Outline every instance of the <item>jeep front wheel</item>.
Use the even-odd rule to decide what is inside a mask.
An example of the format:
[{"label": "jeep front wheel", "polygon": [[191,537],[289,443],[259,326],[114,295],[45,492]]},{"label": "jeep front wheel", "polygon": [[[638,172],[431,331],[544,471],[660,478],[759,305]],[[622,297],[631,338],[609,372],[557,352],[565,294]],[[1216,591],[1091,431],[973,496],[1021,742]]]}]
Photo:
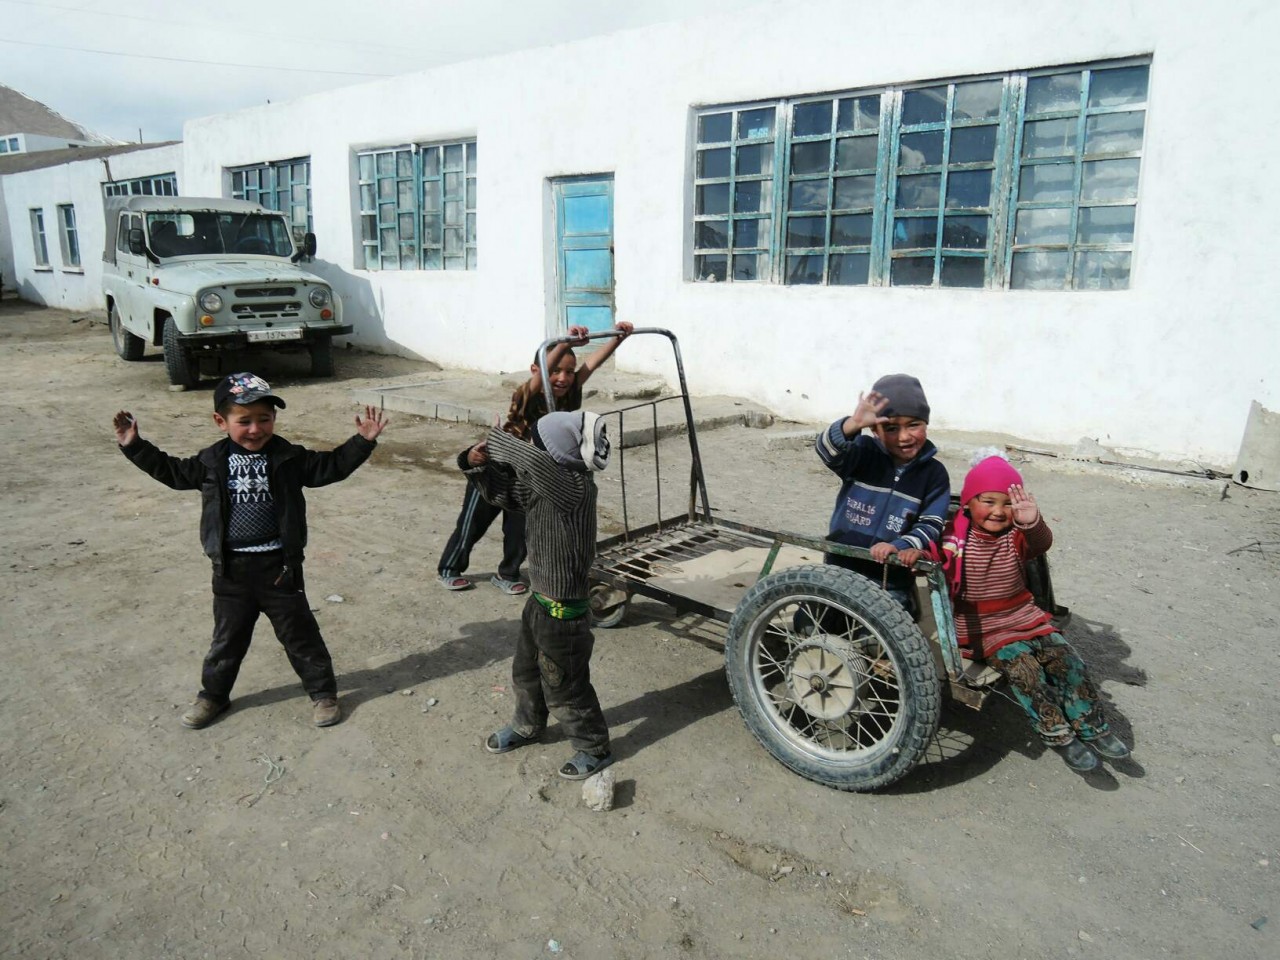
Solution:
[{"label": "jeep front wheel", "polygon": [[310,345],[311,373],[312,377],[331,377],[335,373],[331,338],[327,336],[321,336]]},{"label": "jeep front wheel", "polygon": [[163,331],[163,349],[167,375],[170,383],[188,389],[195,387],[199,378],[197,363],[182,344],[174,319],[166,316]]},{"label": "jeep front wheel", "polygon": [[126,361],[137,361],[142,359],[145,347],[145,341],[141,338],[134,335],[123,327],[117,305],[112,303],[109,313],[109,326],[114,347],[119,357]]}]

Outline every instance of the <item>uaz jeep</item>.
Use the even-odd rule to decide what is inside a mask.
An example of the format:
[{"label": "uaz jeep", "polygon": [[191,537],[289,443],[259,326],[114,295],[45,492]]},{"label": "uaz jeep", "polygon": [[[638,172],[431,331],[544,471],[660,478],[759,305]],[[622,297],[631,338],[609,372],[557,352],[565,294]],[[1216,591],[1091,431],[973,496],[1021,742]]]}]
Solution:
[{"label": "uaz jeep", "polygon": [[233,354],[249,346],[279,348],[304,347],[310,351],[312,375],[329,377],[333,372],[331,337],[350,333],[353,327],[342,323],[341,303],[326,282],[297,265],[316,251],[314,234],[306,234],[301,246],[296,246],[286,217],[250,202],[213,198],[139,196],[106,200],[107,233],[102,285],[115,350],[123,360],[140,360],[147,344],[162,347],[170,383],[192,388],[202,373],[221,375],[238,362]]}]

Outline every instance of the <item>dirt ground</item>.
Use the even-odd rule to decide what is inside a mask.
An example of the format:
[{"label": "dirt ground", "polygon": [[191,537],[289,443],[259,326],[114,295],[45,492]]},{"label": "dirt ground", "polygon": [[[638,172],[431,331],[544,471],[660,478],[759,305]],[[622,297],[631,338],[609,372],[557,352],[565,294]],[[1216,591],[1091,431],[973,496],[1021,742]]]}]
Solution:
[{"label": "dirt ground", "polygon": [[[194,695],[210,629],[209,566],[197,543],[198,495],[166,490],[119,456],[109,426],[115,409],[132,409],[144,435],[172,453],[190,454],[215,439],[209,390],[169,393],[160,361],[120,362],[99,320],[7,302],[0,306],[5,505],[0,712],[0,955],[18,958],[574,958],[1261,957],[1280,955],[1280,718],[1276,691],[1280,496],[1221,484],[1136,483],[1038,461],[1022,467],[1058,537],[1052,556],[1058,599],[1074,610],[1069,634],[1093,668],[1118,732],[1135,745],[1133,761],[1079,776],[1041,747],[1013,706],[997,698],[980,713],[950,704],[924,763],[894,787],[873,795],[841,793],[801,779],[773,760],[743,726],[724,679],[721,626],[650,601],[633,603],[626,626],[598,633],[593,673],[615,740],[618,807],[596,814],[555,770],[571,750],[553,726],[546,744],[496,758],[481,750],[482,737],[510,716],[510,654],[521,603],[488,586],[449,595],[434,581],[434,565],[460,504],[464,481],[450,463],[474,428],[396,417],[370,462],[343,484],[310,492],[308,591],[337,664],[345,722],[321,731],[269,627],[261,623],[229,713],[203,732],[184,729],[177,718]],[[763,430],[725,428],[701,436],[713,505],[734,519],[820,534],[837,486],[790,423]],[[352,388],[428,369],[414,361],[343,351],[335,380],[305,380],[305,360],[273,355],[253,363],[288,399],[279,433],[324,448],[350,435]],[[498,559],[496,536],[483,540],[470,571],[486,579]],[[945,436],[935,437],[956,479],[966,463]],[[615,478],[601,520],[617,526]]]}]

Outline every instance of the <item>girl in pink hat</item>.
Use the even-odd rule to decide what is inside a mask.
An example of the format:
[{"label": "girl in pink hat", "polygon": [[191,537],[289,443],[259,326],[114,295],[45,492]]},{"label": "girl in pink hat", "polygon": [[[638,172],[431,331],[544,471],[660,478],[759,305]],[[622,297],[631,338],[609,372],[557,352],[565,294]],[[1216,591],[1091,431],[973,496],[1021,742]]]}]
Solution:
[{"label": "girl in pink hat", "polygon": [[1043,741],[1061,754],[1068,765],[1079,772],[1094,769],[1099,761],[1092,750],[1109,759],[1127,758],[1130,749],[1111,732],[1103,713],[1098,692],[1083,662],[1053,624],[1049,613],[1037,607],[1027,586],[1025,564],[1050,549],[1053,537],[1032,495],[1024,489],[1021,475],[1001,456],[990,456],[977,463],[967,474],[960,497],[962,510],[947,524],[940,551],[954,607],[957,636],[964,657],[982,659],[1008,679],[1015,696]]}]

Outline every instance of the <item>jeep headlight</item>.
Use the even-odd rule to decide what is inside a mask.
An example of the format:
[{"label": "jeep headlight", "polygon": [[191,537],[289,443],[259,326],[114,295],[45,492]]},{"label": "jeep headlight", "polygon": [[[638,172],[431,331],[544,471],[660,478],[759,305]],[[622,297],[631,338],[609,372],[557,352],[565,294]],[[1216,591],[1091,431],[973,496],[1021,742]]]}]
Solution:
[{"label": "jeep headlight", "polygon": [[222,309],[223,303],[221,296],[214,292],[206,292],[199,296],[198,303],[201,309],[207,313],[214,313]]},{"label": "jeep headlight", "polygon": [[324,288],[316,287],[311,290],[309,294],[309,301],[314,308],[318,309],[322,309],[330,303],[330,294],[328,290]]}]

